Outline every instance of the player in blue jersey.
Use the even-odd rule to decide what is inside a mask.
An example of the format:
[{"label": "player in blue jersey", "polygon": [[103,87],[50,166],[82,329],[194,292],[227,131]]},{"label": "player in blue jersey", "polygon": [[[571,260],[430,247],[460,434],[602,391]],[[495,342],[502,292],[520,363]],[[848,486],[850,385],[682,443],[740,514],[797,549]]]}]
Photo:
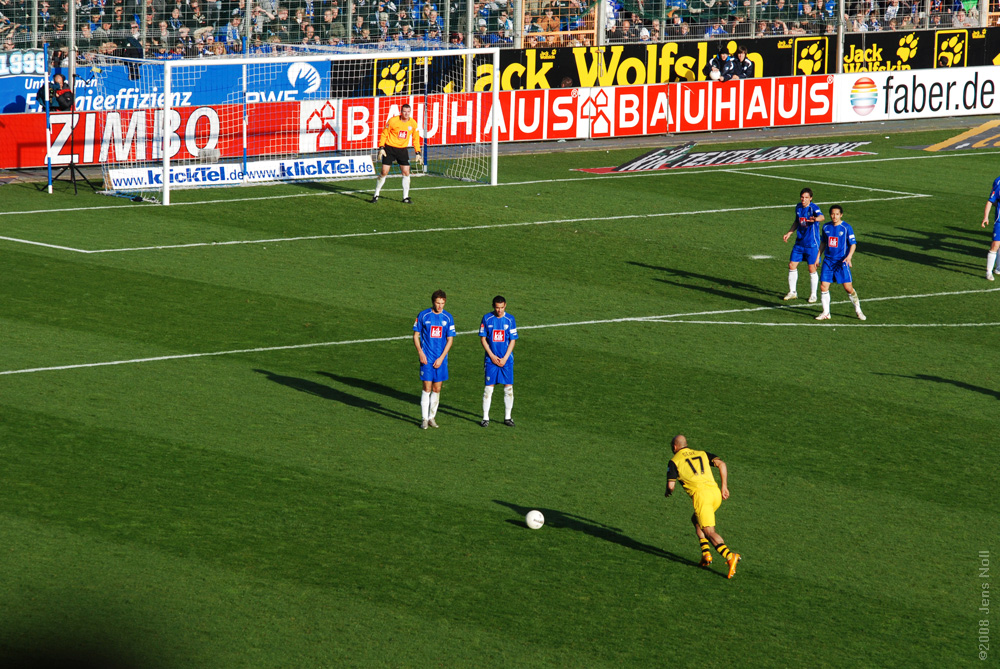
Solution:
[{"label": "player in blue jersey", "polygon": [[994,281],[994,273],[1000,274],[1000,268],[996,267],[997,254],[1000,249],[1000,177],[997,177],[993,183],[991,193],[985,207],[984,216],[981,227],[985,228],[989,220],[990,210],[992,205],[996,205],[996,211],[994,219],[992,244],[987,255],[987,269],[986,278],[990,281]]},{"label": "player in blue jersey", "polygon": [[455,323],[452,315],[445,311],[446,295],[443,290],[437,290],[432,295],[432,308],[421,311],[415,319],[413,327],[413,340],[419,357],[422,386],[421,401],[421,429],[438,428],[435,418],[439,404],[442,385],[448,378],[447,356],[452,346],[456,334]]},{"label": "player in blue jersey", "polygon": [[839,283],[844,287],[854,305],[857,317],[863,321],[867,319],[862,311],[859,299],[852,282],[852,259],[857,246],[856,237],[851,225],[843,221],[843,211],[841,205],[835,205],[830,208],[831,222],[822,227],[821,249],[823,253],[823,262],[820,279],[822,313],[817,316],[816,320],[830,320],[830,297],[829,290],[831,283]]},{"label": "player in blue jersey", "polygon": [[516,323],[514,317],[506,312],[506,299],[502,296],[498,295],[492,299],[493,311],[485,314],[482,320],[479,333],[485,353],[484,367],[485,371],[485,388],[483,398],[483,419],[480,425],[487,428],[490,424],[489,414],[494,386],[501,383],[504,387],[505,426],[515,427],[511,415],[513,403],[513,374],[514,360],[512,355],[518,336]]},{"label": "player in blue jersey", "polygon": [[817,301],[817,290],[819,279],[817,268],[819,254],[821,223],[825,219],[819,206],[812,202],[813,192],[807,187],[800,192],[800,204],[796,206],[795,220],[783,239],[786,244],[794,232],[797,238],[790,254],[788,282],[789,291],[783,300],[792,300],[797,298],[798,264],[803,260],[807,262],[810,274],[811,293],[808,302],[813,303]]}]

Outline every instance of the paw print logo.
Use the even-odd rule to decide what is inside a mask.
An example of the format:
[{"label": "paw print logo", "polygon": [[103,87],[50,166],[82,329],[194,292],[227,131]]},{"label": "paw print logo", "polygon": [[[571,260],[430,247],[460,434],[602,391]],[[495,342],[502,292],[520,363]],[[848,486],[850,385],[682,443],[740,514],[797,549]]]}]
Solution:
[{"label": "paw print logo", "polygon": [[905,63],[916,55],[919,38],[913,33],[911,33],[906,35],[899,40],[899,47],[896,52],[897,56],[901,62]]},{"label": "paw print logo", "polygon": [[809,75],[825,71],[825,58],[826,54],[822,42],[815,41],[807,46],[803,46],[799,52],[798,50],[797,70],[804,75]]},{"label": "paw print logo", "polygon": [[408,69],[402,62],[396,62],[382,68],[380,72],[380,80],[378,84],[378,90],[384,95],[394,95],[402,92],[406,84]]},{"label": "paw print logo", "polygon": [[940,40],[938,46],[936,63],[938,67],[949,67],[964,66],[966,59],[966,39],[965,30],[951,35],[939,35]]}]

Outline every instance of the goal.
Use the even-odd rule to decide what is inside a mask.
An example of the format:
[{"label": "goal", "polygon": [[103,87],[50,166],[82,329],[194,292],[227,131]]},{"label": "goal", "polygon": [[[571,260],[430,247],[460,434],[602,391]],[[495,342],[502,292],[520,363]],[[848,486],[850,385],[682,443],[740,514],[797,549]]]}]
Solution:
[{"label": "goal", "polygon": [[479,49],[347,53],[313,47],[303,54],[283,46],[281,55],[259,53],[246,56],[156,61],[101,57],[80,74],[86,86],[76,98],[79,111],[94,112],[93,146],[86,148],[102,164],[105,194],[170,204],[172,191],[180,189],[373,178],[377,169],[375,156],[380,134],[387,120],[408,103],[420,128],[424,148],[421,162],[411,161],[411,175],[436,176],[497,185],[497,143],[504,124],[499,111],[499,49]]}]

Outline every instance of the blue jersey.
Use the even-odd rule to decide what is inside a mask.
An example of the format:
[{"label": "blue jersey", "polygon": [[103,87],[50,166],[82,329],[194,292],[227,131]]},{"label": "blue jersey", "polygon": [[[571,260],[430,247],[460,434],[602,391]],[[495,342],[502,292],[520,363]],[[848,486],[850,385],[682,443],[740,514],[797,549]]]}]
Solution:
[{"label": "blue jersey", "polygon": [[489,312],[483,316],[479,332],[480,336],[485,338],[490,349],[496,357],[503,358],[506,354],[510,341],[518,339],[516,324],[514,317],[506,312],[503,317],[497,317],[494,312]]},{"label": "blue jersey", "polygon": [[796,245],[811,248],[818,247],[820,243],[820,229],[822,224],[818,222],[808,222],[809,217],[817,217],[824,216],[819,206],[814,203],[810,203],[807,207],[800,204],[796,206],[796,219],[797,223],[796,236]]},{"label": "blue jersey", "polygon": [[430,362],[442,355],[447,344],[447,339],[456,335],[454,319],[448,311],[443,311],[439,314],[434,313],[433,309],[428,308],[418,314],[414,322],[413,331],[420,333],[420,341],[423,352]]},{"label": "blue jersey", "polygon": [[857,243],[854,231],[850,224],[842,221],[840,225],[828,224],[824,225],[822,230],[826,245],[825,259],[834,262],[842,261],[846,257],[850,251],[850,246]]},{"label": "blue jersey", "polygon": [[991,193],[988,200],[995,205],[994,210],[994,224],[1000,223],[1000,177],[997,177],[993,183]]}]

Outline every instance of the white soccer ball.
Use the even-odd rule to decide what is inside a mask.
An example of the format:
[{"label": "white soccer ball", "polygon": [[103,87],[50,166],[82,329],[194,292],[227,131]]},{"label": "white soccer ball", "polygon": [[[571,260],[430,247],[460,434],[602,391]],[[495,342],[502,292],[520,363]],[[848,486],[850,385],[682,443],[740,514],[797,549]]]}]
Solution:
[{"label": "white soccer ball", "polygon": [[536,530],[541,528],[544,524],[545,519],[542,513],[537,510],[532,510],[527,513],[525,517],[526,525],[531,529]]},{"label": "white soccer ball", "polygon": [[721,78],[721,74],[719,70],[717,69],[712,69],[709,74],[709,78],[713,80],[720,80]]}]

